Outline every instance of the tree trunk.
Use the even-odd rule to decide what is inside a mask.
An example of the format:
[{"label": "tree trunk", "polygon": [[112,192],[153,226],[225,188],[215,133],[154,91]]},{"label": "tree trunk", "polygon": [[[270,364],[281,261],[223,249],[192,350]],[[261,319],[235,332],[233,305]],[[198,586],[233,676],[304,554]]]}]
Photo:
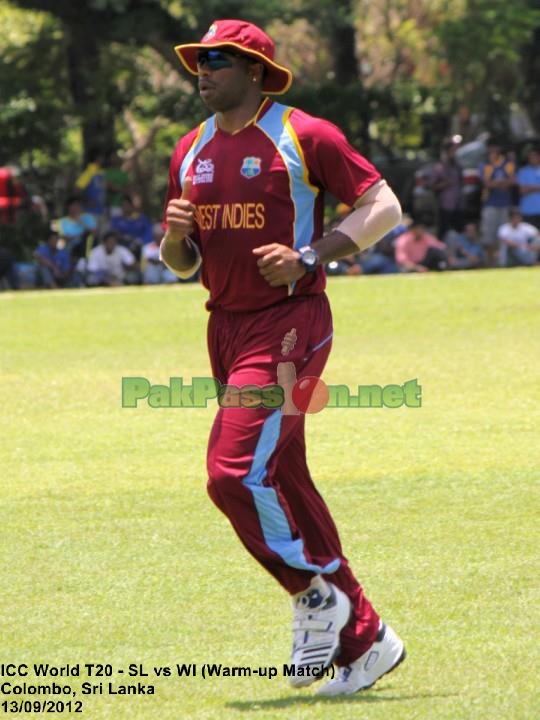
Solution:
[{"label": "tree trunk", "polygon": [[[114,113],[108,101],[109,90],[106,71],[101,66],[100,42],[98,33],[88,31],[81,22],[75,24],[71,23],[65,28],[68,39],[68,67],[71,92],[76,113],[80,117],[84,152],[84,161],[88,162],[90,156],[96,151],[105,153],[115,145]],[[103,78],[103,82],[96,82],[96,78]]]},{"label": "tree trunk", "polygon": [[540,135],[540,94],[538,91],[538,79],[540,76],[540,27],[535,31],[531,44],[526,47],[523,54],[524,92],[523,102],[528,112],[536,133]]},{"label": "tree trunk", "polygon": [[370,145],[369,126],[371,119],[371,113],[369,103],[364,88],[356,51],[356,31],[352,21],[352,13],[351,2],[348,0],[341,5],[341,13],[328,27],[330,46],[334,54],[334,66],[335,80],[340,86],[354,88],[357,101],[355,109],[362,121],[360,135],[362,145],[367,151]]}]

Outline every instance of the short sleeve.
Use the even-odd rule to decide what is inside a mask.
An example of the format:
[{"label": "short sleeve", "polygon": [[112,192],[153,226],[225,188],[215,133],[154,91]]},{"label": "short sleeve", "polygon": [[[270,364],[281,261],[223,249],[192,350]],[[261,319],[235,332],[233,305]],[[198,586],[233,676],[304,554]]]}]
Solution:
[{"label": "short sleeve", "polygon": [[328,191],[340,201],[352,206],[360,196],[381,179],[381,175],[375,167],[349,143],[342,131],[336,126],[328,121],[310,116],[298,110],[294,110],[290,117],[291,124],[297,135],[302,149],[311,180],[315,186]]},{"label": "short sleeve", "polygon": [[179,140],[170,161],[169,169],[168,186],[163,211],[163,224],[166,228],[166,210],[167,206],[170,201],[181,197],[182,190],[180,180],[180,169],[183,161],[197,134],[197,127]]}]

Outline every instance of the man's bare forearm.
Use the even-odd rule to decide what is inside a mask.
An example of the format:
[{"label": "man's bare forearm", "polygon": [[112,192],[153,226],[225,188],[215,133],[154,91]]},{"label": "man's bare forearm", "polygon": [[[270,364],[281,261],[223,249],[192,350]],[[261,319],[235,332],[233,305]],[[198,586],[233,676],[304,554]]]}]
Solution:
[{"label": "man's bare forearm", "polygon": [[352,255],[359,252],[358,246],[352,241],[350,237],[339,230],[335,229],[317,241],[313,243],[313,247],[317,252],[319,256],[321,264],[342,258],[348,255]]}]

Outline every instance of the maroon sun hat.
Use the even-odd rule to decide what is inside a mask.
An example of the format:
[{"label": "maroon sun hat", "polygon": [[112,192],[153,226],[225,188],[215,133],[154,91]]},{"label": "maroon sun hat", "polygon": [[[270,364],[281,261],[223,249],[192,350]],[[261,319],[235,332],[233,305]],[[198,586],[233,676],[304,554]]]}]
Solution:
[{"label": "maroon sun hat", "polygon": [[176,52],[183,65],[191,73],[197,76],[197,55],[200,50],[215,48],[231,48],[262,63],[267,70],[262,89],[266,94],[281,94],[287,91],[292,83],[292,72],[274,61],[275,45],[273,41],[262,29],[251,23],[241,20],[226,19],[214,21],[199,43],[182,44],[175,47]]}]

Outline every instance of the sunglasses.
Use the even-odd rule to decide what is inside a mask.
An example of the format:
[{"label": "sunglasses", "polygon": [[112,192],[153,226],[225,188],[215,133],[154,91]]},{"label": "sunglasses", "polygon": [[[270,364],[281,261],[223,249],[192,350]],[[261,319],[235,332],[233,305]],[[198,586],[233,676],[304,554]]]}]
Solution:
[{"label": "sunglasses", "polygon": [[197,65],[202,68],[207,67],[211,70],[216,70],[233,67],[233,63],[232,58],[237,57],[243,57],[242,55],[230,52],[226,52],[219,50],[205,50],[197,52]]}]

